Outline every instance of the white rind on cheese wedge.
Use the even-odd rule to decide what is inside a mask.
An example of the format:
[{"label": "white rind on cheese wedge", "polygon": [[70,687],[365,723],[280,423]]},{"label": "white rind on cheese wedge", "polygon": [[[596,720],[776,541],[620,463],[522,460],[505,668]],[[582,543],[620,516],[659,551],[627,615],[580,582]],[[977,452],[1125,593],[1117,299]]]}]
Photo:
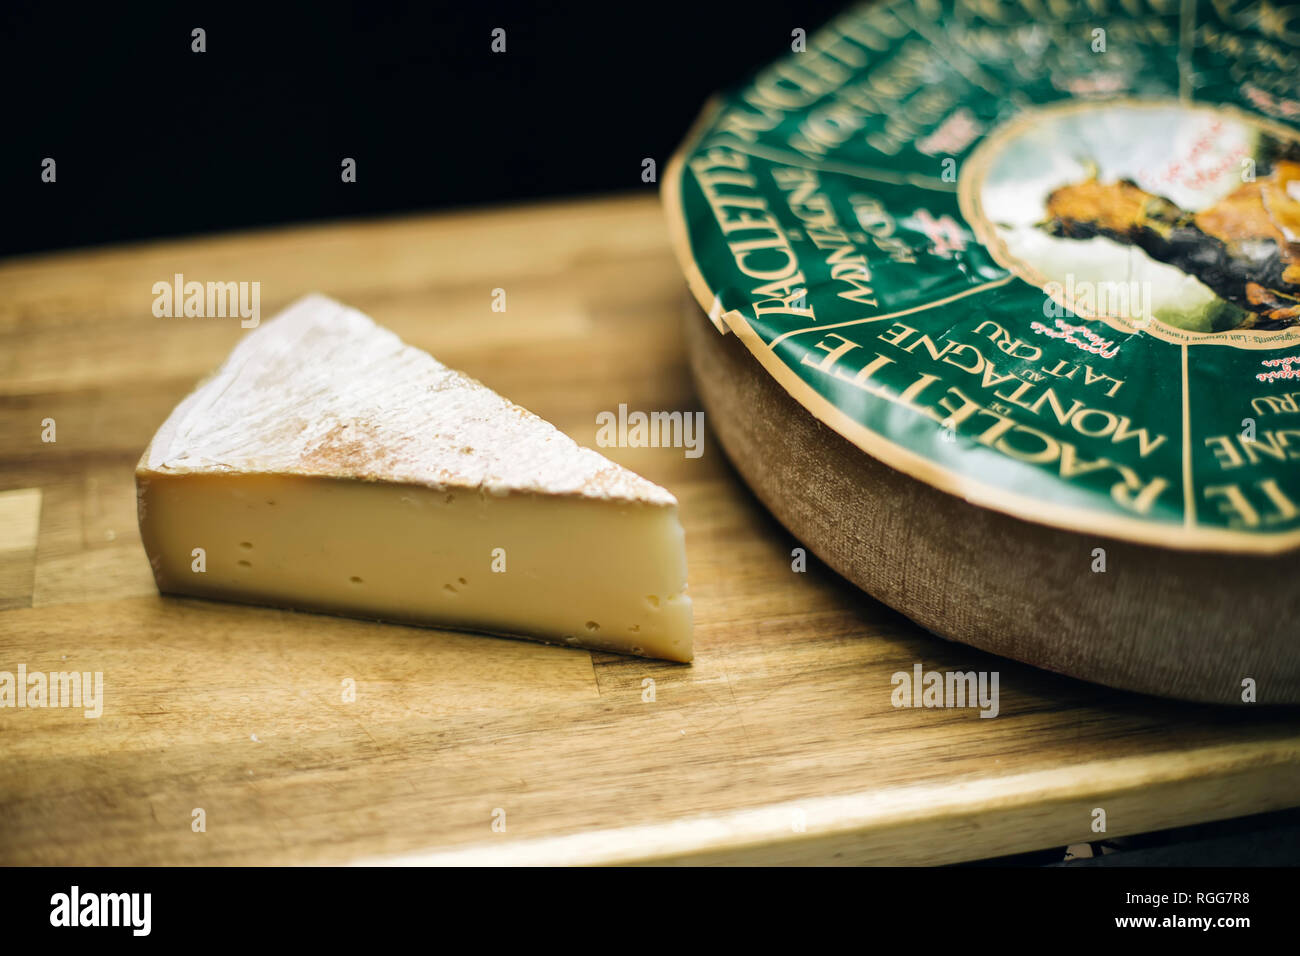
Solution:
[{"label": "white rind on cheese wedge", "polygon": [[686,592],[684,537],[671,493],[576,443],[543,420],[396,338],[361,313],[315,294],[301,300],[244,338],[221,367],[175,408],[143,455],[136,472],[142,538],[160,591],[395,621],[469,629],[679,661],[691,660],[691,604]]}]

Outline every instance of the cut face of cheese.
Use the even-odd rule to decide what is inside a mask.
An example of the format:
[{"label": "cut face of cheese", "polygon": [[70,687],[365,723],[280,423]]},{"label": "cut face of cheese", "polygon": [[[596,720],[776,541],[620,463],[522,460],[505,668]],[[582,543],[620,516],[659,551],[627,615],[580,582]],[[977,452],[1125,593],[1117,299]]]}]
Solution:
[{"label": "cut face of cheese", "polygon": [[358,312],[321,296],[310,296],[246,336],[221,368],[175,409],[145,452],[136,471],[141,534],[160,591],[392,621],[473,630],[677,661],[692,658],[691,605],[686,590],[684,539],[672,494],[576,443],[548,423],[398,339]]}]

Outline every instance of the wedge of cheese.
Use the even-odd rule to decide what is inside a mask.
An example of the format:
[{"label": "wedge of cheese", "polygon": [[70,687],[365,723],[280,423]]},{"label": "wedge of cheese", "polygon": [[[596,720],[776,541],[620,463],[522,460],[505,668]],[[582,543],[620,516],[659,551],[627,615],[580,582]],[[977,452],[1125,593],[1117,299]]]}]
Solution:
[{"label": "wedge of cheese", "polygon": [[246,336],[221,367],[174,410],[143,455],[136,471],[140,533],[160,591],[376,619],[472,630],[677,661],[692,658],[692,607],[686,592],[684,537],[671,493],[577,444],[543,420],[398,339],[362,314],[322,296],[309,296]]}]

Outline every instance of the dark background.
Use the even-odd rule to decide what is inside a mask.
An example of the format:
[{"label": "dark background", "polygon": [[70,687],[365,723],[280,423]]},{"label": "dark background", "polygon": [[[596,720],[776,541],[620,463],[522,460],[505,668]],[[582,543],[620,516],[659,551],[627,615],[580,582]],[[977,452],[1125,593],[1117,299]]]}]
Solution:
[{"label": "dark background", "polygon": [[[654,4],[428,3],[406,8],[375,3],[258,6],[131,4],[16,4],[6,0],[0,13],[0,63],[5,109],[0,178],[4,228],[0,255],[266,225],[658,187],[641,182],[642,159],[652,156],[661,169],[708,96],[790,49],[791,31],[798,26],[811,33],[844,4],[838,0]],[[357,183],[340,182],[342,157],[357,159]],[[41,161],[48,156],[57,162],[57,183],[41,182]],[[191,53],[193,27],[207,30],[207,53]],[[506,29],[507,52],[491,53],[491,30]]]}]

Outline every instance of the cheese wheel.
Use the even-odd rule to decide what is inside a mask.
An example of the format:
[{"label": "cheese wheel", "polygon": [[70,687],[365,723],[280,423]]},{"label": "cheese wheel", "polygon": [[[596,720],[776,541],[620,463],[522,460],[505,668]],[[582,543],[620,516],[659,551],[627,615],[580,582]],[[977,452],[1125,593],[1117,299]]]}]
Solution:
[{"label": "cheese wheel", "polygon": [[708,105],[665,171],[662,187],[672,242],[696,305],[687,326],[697,384],[715,430],[746,480],[786,526],[839,573],[938,634],[1078,678],[1169,697],[1228,703],[1300,703],[1300,199],[1300,75],[1294,68],[1295,20],[1260,6],[1142,0],[1117,5],[1068,0],[1034,8],[960,0],[885,0],[852,8]]},{"label": "cheese wheel", "polygon": [[[692,300],[684,322],[692,373],[710,425],[737,470],[774,517],[840,575],[938,635],[1066,675],[1116,687],[1179,699],[1241,704],[1244,679],[1254,681],[1260,703],[1300,704],[1300,655],[1297,651],[1299,611],[1295,557],[1172,550],[1044,526],[971,504],[891,468],[863,452],[804,409],[756,362],[735,335],[720,336]],[[1106,572],[1093,572],[1097,548],[1105,551]]]}]

